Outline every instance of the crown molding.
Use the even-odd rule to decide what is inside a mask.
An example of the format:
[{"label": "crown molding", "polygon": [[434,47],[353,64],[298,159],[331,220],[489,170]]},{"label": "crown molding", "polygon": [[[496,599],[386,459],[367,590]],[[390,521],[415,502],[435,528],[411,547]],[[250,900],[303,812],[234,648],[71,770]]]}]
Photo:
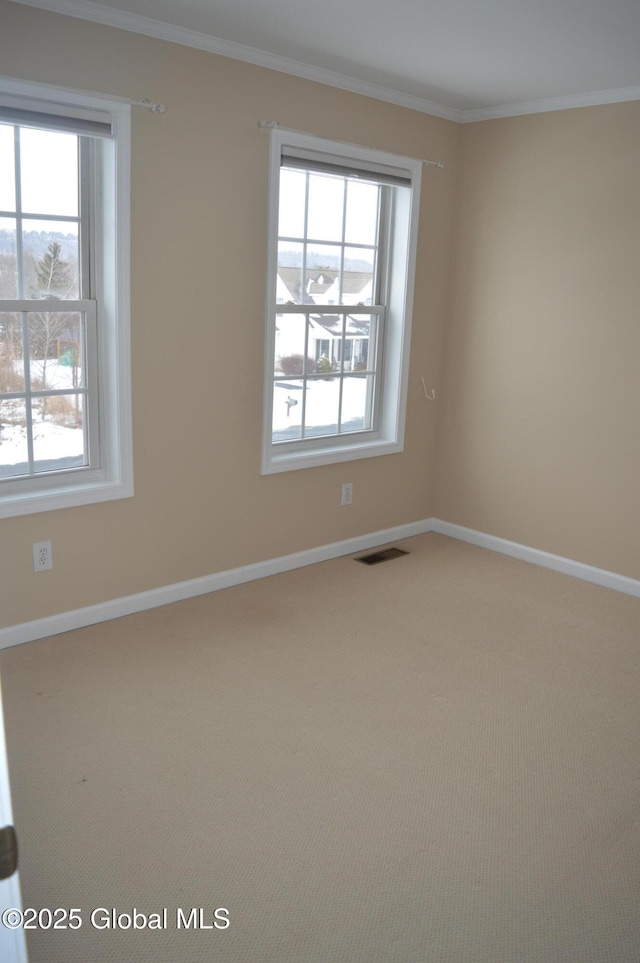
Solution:
[{"label": "crown molding", "polygon": [[9,0],[13,2],[101,24],[190,47],[342,89],[448,120],[459,122],[462,118],[462,111],[444,106],[421,97],[260,50],[252,47],[146,17],[118,10],[84,0]]},{"label": "crown molding", "polygon": [[459,123],[469,123],[502,118],[585,107],[640,100],[640,86],[622,88],[556,97],[540,100],[523,102],[492,107],[460,111]]},{"label": "crown molding", "polygon": [[14,2],[179,44],[334,87],[458,123],[466,123],[621,102],[640,100],[640,86],[585,93],[476,109],[459,109],[445,106],[418,96],[281,56],[207,34],[84,0],[9,0]]}]

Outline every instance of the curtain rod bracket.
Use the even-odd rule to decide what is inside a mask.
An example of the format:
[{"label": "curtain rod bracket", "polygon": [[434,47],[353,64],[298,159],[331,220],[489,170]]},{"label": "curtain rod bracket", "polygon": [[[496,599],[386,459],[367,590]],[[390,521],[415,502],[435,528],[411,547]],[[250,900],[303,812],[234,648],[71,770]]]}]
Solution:
[{"label": "curtain rod bracket", "polygon": [[131,100],[130,102],[131,106],[143,107],[153,113],[166,113],[168,108],[165,104],[161,104],[155,103],[147,99],[140,100]]}]

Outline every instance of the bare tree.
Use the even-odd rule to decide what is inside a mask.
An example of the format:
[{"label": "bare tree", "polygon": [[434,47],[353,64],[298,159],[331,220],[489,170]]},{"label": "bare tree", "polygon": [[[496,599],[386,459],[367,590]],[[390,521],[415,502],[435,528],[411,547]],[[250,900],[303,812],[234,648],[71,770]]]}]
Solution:
[{"label": "bare tree", "polygon": [[[47,363],[58,355],[59,344],[65,342],[71,344],[71,364],[73,368],[73,384],[78,385],[79,348],[74,315],[68,312],[48,312],[33,312],[30,317],[29,341],[31,358],[41,361],[42,381],[43,388],[51,387],[47,384]],[[36,264],[36,288],[34,293],[37,297],[45,299],[63,299],[71,294],[75,282],[68,262],[62,259],[60,244],[56,241],[51,241],[46,252]],[[47,400],[45,397],[42,401],[42,415],[46,416]]]}]

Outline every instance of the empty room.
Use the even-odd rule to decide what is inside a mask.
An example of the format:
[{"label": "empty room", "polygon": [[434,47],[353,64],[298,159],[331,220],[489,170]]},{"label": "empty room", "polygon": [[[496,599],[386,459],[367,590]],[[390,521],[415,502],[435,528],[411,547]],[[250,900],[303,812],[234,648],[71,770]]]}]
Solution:
[{"label": "empty room", "polygon": [[0,957],[4,963],[632,963],[640,961],[640,62],[640,6],[621,0],[448,4],[194,0],[0,0],[0,721]]}]

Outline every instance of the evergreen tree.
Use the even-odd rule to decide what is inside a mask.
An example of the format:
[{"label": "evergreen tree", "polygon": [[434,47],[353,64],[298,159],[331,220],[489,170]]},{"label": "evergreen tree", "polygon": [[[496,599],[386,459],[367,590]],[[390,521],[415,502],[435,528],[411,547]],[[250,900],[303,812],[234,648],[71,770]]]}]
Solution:
[{"label": "evergreen tree", "polygon": [[61,256],[61,245],[55,241],[51,241],[47,250],[43,256],[36,264],[36,275],[38,286],[38,293],[42,296],[63,296],[68,293],[73,282],[70,271],[69,263],[63,260]]}]

